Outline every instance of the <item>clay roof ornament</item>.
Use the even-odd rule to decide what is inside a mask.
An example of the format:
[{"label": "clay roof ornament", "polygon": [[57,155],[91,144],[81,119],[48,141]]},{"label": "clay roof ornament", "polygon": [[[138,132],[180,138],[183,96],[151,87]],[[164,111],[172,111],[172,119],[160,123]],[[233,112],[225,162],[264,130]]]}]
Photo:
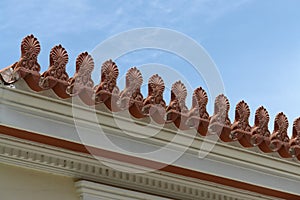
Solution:
[{"label": "clay roof ornament", "polygon": [[95,100],[96,104],[102,103],[103,102],[111,110],[117,111],[118,109],[117,103],[119,96],[119,89],[117,86],[117,80],[119,73],[118,67],[117,67],[116,63],[109,59],[102,64],[101,71],[101,81],[99,85],[95,86],[94,91],[95,89]]},{"label": "clay roof ornament", "polygon": [[150,115],[156,122],[161,124],[165,122],[165,112],[166,104],[163,98],[163,94],[165,87],[163,79],[157,74],[151,76],[148,81],[148,97],[146,97],[143,101],[143,108],[142,110],[145,115]]},{"label": "clay roof ornament", "polygon": [[193,127],[197,129],[198,133],[200,133],[200,135],[205,136],[207,133],[207,131],[209,123],[209,115],[206,109],[206,108],[208,101],[207,92],[206,94],[205,90],[201,87],[194,89],[192,100],[192,106],[189,112],[188,113],[188,117],[187,124],[189,127]]},{"label": "clay roof ornament", "polygon": [[257,146],[264,152],[271,152],[270,148],[269,147],[270,142],[269,138],[271,134],[268,128],[268,124],[270,119],[268,111],[262,106],[261,106],[256,110],[255,115],[254,125],[251,129],[251,140],[250,138],[251,143],[253,146]]},{"label": "clay roof ornament", "polygon": [[172,85],[171,92],[171,98],[170,103],[166,110],[168,111],[172,111],[180,113],[187,113],[188,109],[185,104],[186,99],[187,95],[187,90],[185,86],[181,81],[177,81]]},{"label": "clay roof ornament", "polygon": [[66,93],[70,95],[71,96],[75,96],[79,95],[80,99],[85,103],[88,105],[93,105],[94,101],[92,100],[93,90],[94,83],[91,77],[92,72],[94,68],[94,61],[91,55],[90,55],[86,52],[84,52],[79,55],[76,60],[76,70],[74,76],[67,81],[69,85],[66,90]]},{"label": "clay roof ornament", "polygon": [[289,143],[290,145],[290,149],[289,151],[292,156],[293,157],[297,157],[300,161],[300,117],[296,119],[293,124],[293,128],[292,137]]},{"label": "clay roof ornament", "polygon": [[215,98],[214,109],[214,114],[210,119],[208,130],[210,132],[207,134],[216,134],[220,135],[220,139],[226,142],[231,141],[231,139],[229,137],[230,131],[231,133],[231,127],[230,129],[231,124],[230,120],[228,116],[229,108],[230,110],[230,105],[227,97],[223,94],[220,95]]},{"label": "clay roof ornament", "polygon": [[169,105],[166,109],[167,115],[167,120],[170,124],[170,122],[174,122],[175,126],[180,129],[188,129],[187,125],[186,127],[186,122],[188,109],[186,105],[187,90],[185,86],[181,81],[177,81],[172,85],[171,92],[171,99]]},{"label": "clay roof ornament", "polygon": [[206,91],[201,87],[197,88],[196,88],[193,93],[192,103],[192,107],[189,113],[189,116],[198,116],[203,119],[209,119],[209,115],[206,109],[207,103],[208,103],[208,99]]},{"label": "clay roof ornament", "polygon": [[39,70],[40,72],[40,66],[37,60],[38,54],[39,54],[41,49],[40,44],[37,38],[33,35],[29,35],[24,38],[23,39],[21,43],[21,56],[19,61],[10,66],[6,68],[0,72],[1,78],[6,84],[11,84],[18,80],[18,79],[23,78],[31,89],[35,91],[41,91],[41,89],[38,85],[38,84],[40,77]]},{"label": "clay roof ornament", "polygon": [[22,40],[21,47],[21,57],[19,63],[18,61],[14,67],[14,70],[17,71],[21,70],[20,73],[21,73],[21,77],[23,77],[27,74],[25,73],[32,73],[37,72],[38,74],[40,70],[40,66],[37,60],[38,54],[39,54],[41,49],[40,44],[37,38],[32,35],[28,35]]},{"label": "clay roof ornament", "polygon": [[69,59],[68,56],[67,51],[60,45],[56,45],[58,46],[53,47],[50,52],[50,65],[47,71],[44,72],[41,76],[41,78],[39,84],[41,88],[46,89],[53,89],[53,90],[59,97],[63,98],[67,98],[70,96],[65,93],[68,83],[69,76],[66,72],[66,63],[67,65]]},{"label": "clay roof ornament", "polygon": [[118,104],[121,110],[125,110],[128,109],[133,116],[137,118],[141,118],[145,116],[142,112],[143,102],[143,96],[141,93],[141,87],[143,83],[143,78],[141,72],[135,67],[133,67],[128,70],[126,74],[126,86],[124,90],[120,93],[120,98],[118,102]]},{"label": "clay roof ornament", "polygon": [[272,151],[276,151],[283,157],[290,157],[289,150],[289,138],[287,134],[288,124],[289,126],[288,120],[286,116],[283,112],[280,112],[280,113],[276,115],[274,123],[274,130],[270,137],[270,148]]},{"label": "clay roof ornament", "polygon": [[230,110],[230,105],[228,99],[225,95],[221,94],[222,95],[217,96],[215,100],[214,109],[214,115],[211,117],[210,122],[211,123],[212,123],[216,122],[226,126],[230,126],[231,124],[230,120],[228,116],[229,108]]},{"label": "clay roof ornament", "polygon": [[246,147],[251,147],[252,145],[250,141],[251,135],[250,133],[251,129],[250,125],[249,124],[250,110],[248,105],[245,101],[241,101],[236,105],[235,112],[235,119],[231,127],[231,132],[229,136],[231,140],[239,140],[242,145]]}]

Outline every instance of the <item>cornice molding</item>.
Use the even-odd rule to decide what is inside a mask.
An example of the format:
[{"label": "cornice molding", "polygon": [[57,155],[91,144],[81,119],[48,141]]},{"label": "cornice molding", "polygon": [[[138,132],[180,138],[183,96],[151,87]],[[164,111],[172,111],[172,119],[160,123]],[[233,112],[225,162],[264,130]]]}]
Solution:
[{"label": "cornice molding", "polygon": [[[99,161],[94,159],[91,155],[76,153],[75,152],[36,143],[7,136],[0,135],[0,162],[3,163],[56,174],[72,177],[78,180],[87,180],[110,185],[149,194],[153,194],[158,195],[157,199],[165,199],[165,197],[183,200],[205,199],[212,200],[226,199],[238,200],[247,199],[264,200],[279,199],[281,198],[270,197],[256,193],[229,187],[214,183],[183,177],[160,171],[156,171],[144,173],[130,173],[118,171],[106,166],[102,163],[109,163],[110,166],[117,166],[129,171],[134,167],[140,170],[148,170],[140,166],[133,165],[103,158]],[[84,181],[80,181],[75,184],[81,193],[87,193],[87,189],[94,194],[99,194],[99,191],[104,189],[98,187],[97,183],[91,183]],[[145,195],[144,198],[148,197],[151,195]]]},{"label": "cornice molding", "polygon": [[169,198],[165,198],[153,195],[143,193],[125,189],[97,183],[92,182],[88,181],[81,181],[76,181],[75,185],[77,192],[82,200],[104,200],[102,199],[109,200],[172,200]]}]

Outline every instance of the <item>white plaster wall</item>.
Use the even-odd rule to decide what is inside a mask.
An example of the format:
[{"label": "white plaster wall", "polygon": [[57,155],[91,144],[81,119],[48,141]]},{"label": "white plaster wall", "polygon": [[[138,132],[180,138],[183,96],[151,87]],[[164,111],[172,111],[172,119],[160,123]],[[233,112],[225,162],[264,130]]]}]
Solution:
[{"label": "white plaster wall", "polygon": [[6,165],[0,163],[0,200],[80,200],[76,193],[73,179],[71,178],[44,173],[37,171]]}]

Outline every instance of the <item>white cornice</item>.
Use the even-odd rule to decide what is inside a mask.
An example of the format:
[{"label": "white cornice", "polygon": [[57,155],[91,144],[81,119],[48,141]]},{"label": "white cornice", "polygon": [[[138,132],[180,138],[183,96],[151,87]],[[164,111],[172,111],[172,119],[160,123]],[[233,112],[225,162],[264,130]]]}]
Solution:
[{"label": "white cornice", "polygon": [[[160,196],[166,196],[173,199],[187,200],[202,199],[210,200],[227,199],[239,200],[246,199],[265,200],[278,199],[273,197],[269,197],[255,193],[225,186],[218,184],[189,178],[160,171],[156,171],[144,173],[129,173],[115,170],[103,164],[104,163],[114,166],[122,167],[123,169],[132,170],[133,167],[142,170],[147,170],[146,168],[103,158],[99,161],[94,159],[92,156],[49,146],[1,135],[0,140],[0,162],[12,165],[66,176],[81,180],[87,180],[112,185],[119,187],[142,192],[143,193],[154,194]],[[84,181],[78,181],[76,186],[80,194],[92,194],[97,195],[102,188],[98,188],[96,183],[91,183]],[[151,196],[145,194],[144,199]],[[155,197],[158,199],[164,199],[166,198]]]}]

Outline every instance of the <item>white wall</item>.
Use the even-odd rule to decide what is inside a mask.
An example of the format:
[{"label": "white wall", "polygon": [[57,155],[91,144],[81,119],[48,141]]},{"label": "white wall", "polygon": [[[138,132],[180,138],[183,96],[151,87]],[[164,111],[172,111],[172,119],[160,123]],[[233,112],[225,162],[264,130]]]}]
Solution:
[{"label": "white wall", "polygon": [[73,179],[61,176],[54,175],[46,173],[39,172],[34,170],[30,170],[2,164],[0,164],[0,200],[80,200],[76,193]]}]

